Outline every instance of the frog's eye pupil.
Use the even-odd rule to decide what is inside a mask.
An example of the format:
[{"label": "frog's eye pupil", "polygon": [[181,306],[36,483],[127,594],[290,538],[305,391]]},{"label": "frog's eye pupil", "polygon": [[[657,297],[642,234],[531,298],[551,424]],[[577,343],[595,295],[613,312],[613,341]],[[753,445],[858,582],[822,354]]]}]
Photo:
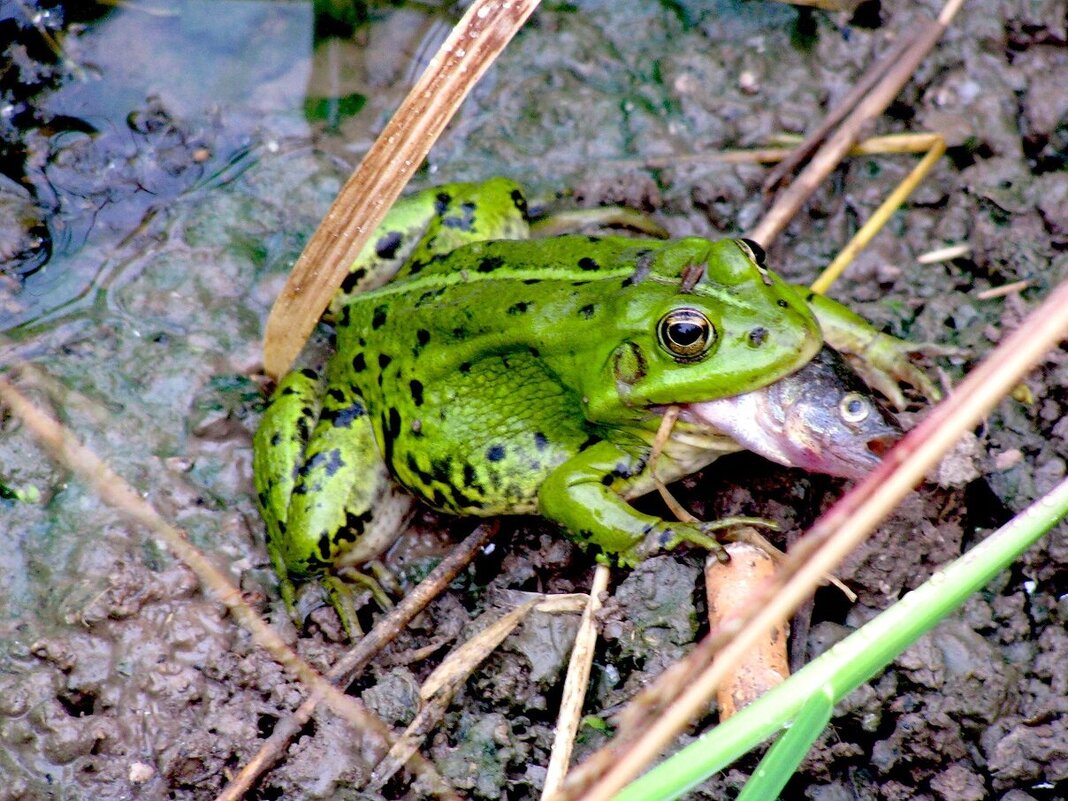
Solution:
[{"label": "frog's eye pupil", "polygon": [[716,337],[715,328],[705,315],[696,309],[683,308],[671,311],[663,317],[658,325],[658,337],[660,344],[679,362],[691,362],[699,360],[707,354]]},{"label": "frog's eye pupil", "polygon": [[870,413],[871,407],[863,397],[857,393],[849,393],[842,398],[839,405],[839,409],[842,419],[848,423],[859,423],[866,419]]},{"label": "frog's eye pupil", "polygon": [[702,329],[698,326],[691,323],[683,322],[671,325],[669,332],[669,336],[672,341],[684,347],[691,346],[701,338],[702,334]]}]

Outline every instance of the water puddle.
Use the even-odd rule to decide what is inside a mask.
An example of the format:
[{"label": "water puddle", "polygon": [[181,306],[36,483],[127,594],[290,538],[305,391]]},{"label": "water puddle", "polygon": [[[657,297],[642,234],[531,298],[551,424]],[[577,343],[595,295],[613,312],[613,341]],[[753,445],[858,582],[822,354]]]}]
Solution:
[{"label": "water puddle", "polygon": [[163,237],[175,209],[202,199],[203,193],[228,182],[256,161],[261,152],[305,146],[315,138],[347,160],[354,160],[367,146],[416,73],[420,57],[447,33],[448,21],[423,10],[391,9],[364,20],[332,18],[311,4],[249,0],[185,0],[178,2],[84,3],[75,21],[63,7],[14,9],[14,16],[0,22],[14,34],[23,74],[33,69],[42,80],[37,93],[23,80],[23,96],[2,109],[9,138],[1,163],[7,180],[0,184],[0,205],[15,222],[0,229],[0,329],[17,338],[110,303],[106,293],[128,262]]}]

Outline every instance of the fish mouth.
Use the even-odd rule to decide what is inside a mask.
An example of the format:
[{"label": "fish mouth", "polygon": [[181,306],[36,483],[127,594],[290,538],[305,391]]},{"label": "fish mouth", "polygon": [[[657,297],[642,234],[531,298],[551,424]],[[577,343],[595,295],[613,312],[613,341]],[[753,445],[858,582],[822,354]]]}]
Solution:
[{"label": "fish mouth", "polygon": [[877,460],[881,461],[900,439],[901,433],[899,430],[873,436],[867,443],[868,450],[874,455]]},{"label": "fish mouth", "polygon": [[[801,468],[808,471],[857,480],[862,479],[879,465],[883,454],[890,449],[897,437],[890,431],[871,436],[834,436],[829,432],[820,430],[794,431],[780,436],[775,454],[783,458],[773,459],[789,466]],[[770,458],[772,454],[762,453]]]}]

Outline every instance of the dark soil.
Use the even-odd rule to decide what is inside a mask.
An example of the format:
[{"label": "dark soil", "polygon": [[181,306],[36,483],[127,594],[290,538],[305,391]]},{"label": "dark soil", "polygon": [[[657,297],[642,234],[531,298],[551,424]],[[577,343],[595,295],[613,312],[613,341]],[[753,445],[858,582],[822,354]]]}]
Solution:
[{"label": "dark soil", "polygon": [[[360,48],[324,36],[353,20],[320,24],[318,50],[310,51],[311,11],[295,3],[182,3],[171,17],[125,6],[73,18],[62,5],[33,5],[65,47],[66,63],[43,49],[21,3],[0,2],[0,81],[4,176],[0,176],[0,347],[5,370],[25,359],[48,374],[31,392],[217,561],[311,663],[324,668],[342,652],[331,611],[319,612],[299,636],[282,614],[250,493],[250,439],[261,405],[257,376],[263,321],[286,271],[352,165],[404,90],[412,53],[443,36],[444,24],[410,10],[378,11],[354,32]],[[305,694],[199,587],[192,573],[53,464],[19,423],[5,415],[0,432],[0,799],[211,799]],[[417,180],[420,185],[508,173],[545,196],[568,189],[578,204],[624,203],[652,213],[676,235],[736,235],[759,218],[764,169],[696,158],[724,148],[762,145],[775,133],[806,131],[891,41],[939,8],[934,1],[867,0],[854,15],[803,11],[771,2],[600,3],[541,9],[469,100]],[[892,334],[957,350],[928,362],[949,381],[958,380],[1068,274],[1068,13],[1064,0],[972,0],[878,126],[879,133],[936,129],[948,138],[949,154],[831,293]],[[1048,801],[1068,798],[1068,525],[1063,522],[1018,562],[844,703],[784,798]],[[1068,458],[1068,350],[1063,346],[1026,379],[1031,398],[1007,399],[839,572],[860,597],[852,607],[834,590],[819,591],[806,651],[813,656],[877,613],[1063,479]],[[423,751],[464,797],[536,799],[541,787],[575,617],[534,614],[469,680]],[[392,726],[407,724],[417,708],[416,689],[452,643],[469,637],[476,617],[512,590],[564,593],[588,588],[594,560],[544,522],[506,519],[495,545],[380,656],[351,691]],[[586,711],[604,720],[705,631],[700,554],[679,551],[615,574]],[[747,513],[777,520],[793,539],[839,496],[845,484],[741,454],[679,483],[678,496],[701,518]],[[796,281],[810,281],[912,163],[898,156],[859,158],[842,165],[770,251],[775,270]],[[252,795],[264,799],[417,797],[398,779],[382,795],[363,792],[374,751],[329,713],[318,715]],[[424,512],[389,554],[390,566],[410,586],[471,524]],[[733,798],[756,758],[709,780],[693,798]],[[972,249],[951,261],[922,266],[916,256],[958,242]],[[600,728],[581,730],[578,758],[605,741]],[[303,102],[307,94],[337,101],[323,120]],[[1025,287],[988,300],[977,293],[1019,281]],[[645,168],[644,159],[680,156],[672,167]]]}]

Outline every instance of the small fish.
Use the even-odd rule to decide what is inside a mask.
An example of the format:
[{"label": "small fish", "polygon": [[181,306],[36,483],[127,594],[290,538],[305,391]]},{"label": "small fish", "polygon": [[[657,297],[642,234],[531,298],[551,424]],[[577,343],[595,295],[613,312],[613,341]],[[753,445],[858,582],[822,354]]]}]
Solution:
[{"label": "small fish", "polygon": [[683,415],[693,422],[711,427],[731,437],[741,446],[780,464],[846,478],[860,479],[877,466],[881,456],[903,433],[895,418],[874,399],[861,379],[837,352],[826,346],[799,371],[759,390],[714,401],[686,404]]}]

